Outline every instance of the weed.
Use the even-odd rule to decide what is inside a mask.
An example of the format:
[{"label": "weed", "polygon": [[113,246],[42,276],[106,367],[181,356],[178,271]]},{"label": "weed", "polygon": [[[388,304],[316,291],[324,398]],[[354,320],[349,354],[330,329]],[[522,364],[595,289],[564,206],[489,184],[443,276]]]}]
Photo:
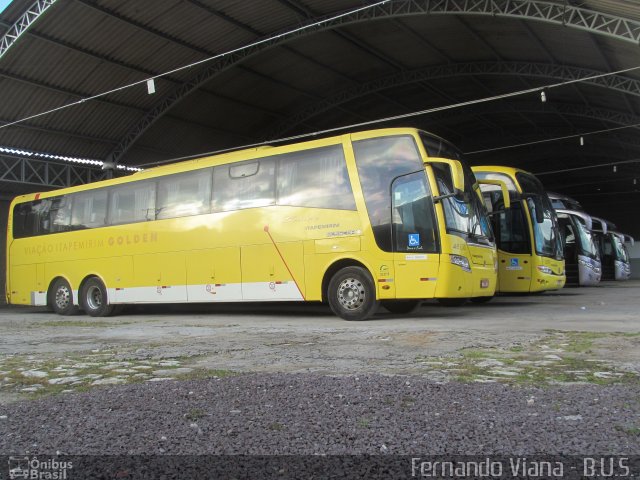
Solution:
[{"label": "weed", "polygon": [[188,420],[194,422],[206,416],[205,412],[203,410],[196,408],[192,408],[183,416]]},{"label": "weed", "polygon": [[[526,346],[519,345],[504,349],[493,348],[483,349],[464,349],[460,351],[461,361],[455,366],[445,364],[426,367],[435,370],[443,371],[461,382],[470,382],[491,380],[514,384],[544,386],[561,383],[590,383],[599,385],[620,384],[640,384],[640,376],[634,373],[619,371],[605,360],[594,358],[592,354],[599,341],[625,337],[636,338],[639,334],[591,332],[565,332],[554,330],[546,330],[547,336]],[[552,358],[551,352],[560,352]],[[497,367],[508,372],[496,371]],[[496,360],[495,364],[485,360]],[[423,357],[423,363],[430,364]]]},{"label": "weed", "polygon": [[618,425],[614,425],[615,430],[625,433],[632,436],[640,436],[640,427],[627,427]]},{"label": "weed", "polygon": [[401,407],[406,408],[413,406],[415,404],[415,400],[412,396],[408,395],[404,395],[401,401]]},{"label": "weed", "polygon": [[357,423],[358,427],[363,428],[370,428],[370,420],[366,418],[360,418]]}]

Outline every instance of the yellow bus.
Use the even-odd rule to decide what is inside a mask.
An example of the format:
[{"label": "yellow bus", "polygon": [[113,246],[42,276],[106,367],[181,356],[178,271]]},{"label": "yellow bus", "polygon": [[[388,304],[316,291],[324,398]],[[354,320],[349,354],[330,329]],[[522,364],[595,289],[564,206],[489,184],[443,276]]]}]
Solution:
[{"label": "yellow bus", "polygon": [[64,316],[82,310],[92,316],[110,316],[118,305],[148,303],[284,301],[326,301],[336,315],[351,321],[369,318],[380,304],[393,313],[411,312],[423,299],[493,296],[496,286],[496,251],[486,212],[477,194],[475,177],[456,149],[442,139],[415,129],[385,129],[349,134],[283,146],[251,148],[153,168],[125,177],[56,191],[20,196],[12,202],[8,225],[6,294],[8,303],[46,306]]},{"label": "yellow bus", "polygon": [[512,201],[509,209],[504,208],[501,192],[494,185],[482,184],[481,189],[490,214],[498,248],[498,257],[499,263],[497,292],[537,292],[560,289],[566,282],[563,252],[563,242],[556,214],[549,198],[541,183],[533,174],[516,168],[497,166],[473,166],[472,170],[480,182],[484,180],[501,180],[507,185]]}]

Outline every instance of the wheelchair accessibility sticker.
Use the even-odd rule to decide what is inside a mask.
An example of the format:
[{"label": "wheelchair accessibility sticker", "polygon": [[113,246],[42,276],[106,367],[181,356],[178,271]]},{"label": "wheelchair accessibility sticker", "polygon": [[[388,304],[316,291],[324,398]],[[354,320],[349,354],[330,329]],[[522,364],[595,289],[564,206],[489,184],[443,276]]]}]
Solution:
[{"label": "wheelchair accessibility sticker", "polygon": [[416,248],[420,247],[420,234],[416,233],[411,233],[413,234],[408,234],[408,247],[412,248]]},{"label": "wheelchair accessibility sticker", "polygon": [[522,266],[520,265],[519,260],[518,258],[511,258],[510,261],[510,265],[505,269],[508,270],[522,270]]}]

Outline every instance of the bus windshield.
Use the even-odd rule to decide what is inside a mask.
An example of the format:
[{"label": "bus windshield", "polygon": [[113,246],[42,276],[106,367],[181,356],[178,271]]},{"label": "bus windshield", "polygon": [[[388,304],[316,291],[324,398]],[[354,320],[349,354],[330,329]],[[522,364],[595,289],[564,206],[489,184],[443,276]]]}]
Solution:
[{"label": "bus windshield", "polygon": [[598,250],[596,246],[591,233],[587,228],[583,221],[579,217],[575,217],[577,228],[576,228],[579,239],[579,243],[582,254],[594,259],[598,259]]},{"label": "bus windshield", "polygon": [[491,185],[483,185],[482,192],[485,200],[493,214],[493,224],[497,237],[498,248],[506,252],[518,254],[526,254],[530,252],[530,248],[528,238],[529,236],[527,224],[523,209],[520,203],[513,201],[517,192],[516,185],[510,176],[502,173],[480,171],[475,173],[477,178],[485,180],[499,180],[505,183],[512,199],[511,208],[504,210],[504,202],[499,187]]},{"label": "bus windshield", "polygon": [[[516,176],[521,188],[523,194],[530,194],[525,198],[530,211],[534,236],[535,252],[540,255],[559,259],[563,259],[563,248],[558,226],[553,207],[541,183],[533,176],[519,171]],[[536,219],[537,215],[537,210],[541,212],[543,221],[540,224]]]},{"label": "bus windshield", "polygon": [[617,235],[613,235],[615,250],[616,255],[615,256],[616,259],[627,263],[629,262],[627,251],[621,239]]},{"label": "bus windshield", "polygon": [[[446,198],[441,201],[445,216],[445,222],[448,233],[461,236],[467,241],[485,246],[494,246],[494,238],[485,207],[480,200],[478,184],[472,170],[463,162],[465,193],[464,198],[452,197]],[[428,154],[434,157],[438,156],[453,159],[462,160],[460,152],[454,147],[443,140],[422,133],[421,137]],[[453,183],[449,169],[445,165],[433,163],[433,168],[440,195],[446,195],[454,193]]]}]

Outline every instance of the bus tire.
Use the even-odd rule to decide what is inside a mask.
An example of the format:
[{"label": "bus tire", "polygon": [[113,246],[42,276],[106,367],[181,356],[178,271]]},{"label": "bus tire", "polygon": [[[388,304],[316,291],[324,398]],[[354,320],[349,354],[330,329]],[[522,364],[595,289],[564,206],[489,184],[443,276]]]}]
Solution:
[{"label": "bus tire", "polygon": [[421,301],[417,300],[383,300],[381,303],[382,306],[390,312],[396,314],[409,314],[415,311],[421,305]]},{"label": "bus tire", "polygon": [[479,304],[484,304],[489,302],[495,297],[491,296],[481,296],[479,297],[473,297],[471,298],[471,302]]},{"label": "bus tire", "polygon": [[53,283],[48,293],[48,305],[56,314],[67,316],[76,315],[79,311],[78,307],[73,304],[73,292],[68,282],[63,278],[58,278]]},{"label": "bus tire", "polygon": [[115,306],[108,303],[108,295],[107,290],[103,282],[98,277],[93,277],[86,280],[83,285],[80,292],[80,304],[83,310],[89,315],[93,317],[106,317],[112,315],[115,310]]},{"label": "bus tire", "polygon": [[438,298],[437,300],[440,304],[445,306],[448,307],[457,307],[465,305],[469,299],[467,298]]},{"label": "bus tire", "polygon": [[330,280],[327,291],[327,298],[331,309],[336,315],[345,320],[354,321],[365,320],[374,314],[379,306],[373,281],[369,273],[363,267],[350,266],[339,270]]}]

